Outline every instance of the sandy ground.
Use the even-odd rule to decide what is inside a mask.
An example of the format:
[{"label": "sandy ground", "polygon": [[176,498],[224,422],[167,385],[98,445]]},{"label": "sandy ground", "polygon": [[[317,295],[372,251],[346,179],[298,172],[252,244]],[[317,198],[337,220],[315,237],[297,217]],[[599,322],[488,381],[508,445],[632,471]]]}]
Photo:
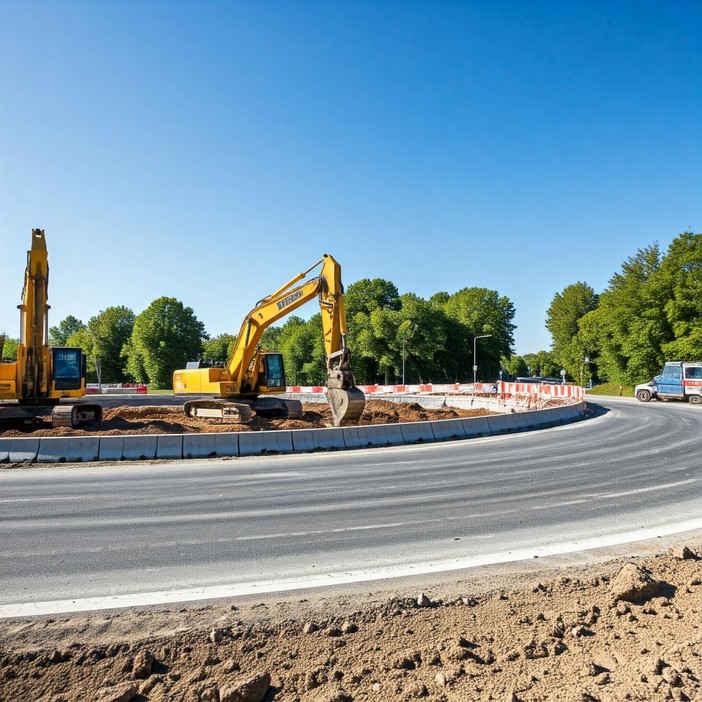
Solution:
[{"label": "sandy ground", "polygon": [[[105,435],[145,433],[199,433],[253,431],[284,429],[306,429],[332,426],[331,411],[326,403],[303,403],[303,417],[296,419],[267,419],[255,416],[250,424],[238,424],[221,420],[189,418],[184,415],[181,407],[160,405],[146,406],[121,406],[105,409],[102,422],[96,423],[87,423],[78,428],[63,427],[53,428],[49,419],[40,419],[34,423],[21,425],[0,424],[0,436],[61,436],[97,434]],[[465,410],[454,408],[425,409],[415,403],[396,403],[383,400],[369,400],[357,425],[426,421],[482,416],[494,413],[484,409]]]},{"label": "sandy ground", "polygon": [[87,700],[100,702],[157,701],[259,702],[263,700],[313,702],[388,701],[526,701],[702,700],[702,536],[643,555],[616,558],[591,565],[566,564],[552,570],[536,567],[534,563],[478,571],[424,588],[417,583],[356,586],[347,593],[306,592],[168,609],[158,608],[0,621],[0,700],[50,702]]},{"label": "sandy ground", "polygon": [[[233,702],[472,701],[525,702],[529,701],[702,700],[702,534],[680,541],[662,540],[645,549],[635,545],[608,557],[526,562],[425,579],[358,585],[341,589],[244,598],[176,608],[150,608],[45,617],[0,620],[0,701],[57,702],[88,701],[105,702]],[[178,409],[163,407],[120,407],[106,412],[107,433],[214,431],[232,431],[232,425],[203,424],[183,418]],[[420,420],[475,415],[457,410],[423,410],[417,406],[370,401],[361,423]],[[294,426],[321,426],[331,420],[324,405],[305,405],[305,415]],[[8,432],[62,434],[96,431],[23,427]],[[290,422],[258,420],[241,431],[290,426]]]}]

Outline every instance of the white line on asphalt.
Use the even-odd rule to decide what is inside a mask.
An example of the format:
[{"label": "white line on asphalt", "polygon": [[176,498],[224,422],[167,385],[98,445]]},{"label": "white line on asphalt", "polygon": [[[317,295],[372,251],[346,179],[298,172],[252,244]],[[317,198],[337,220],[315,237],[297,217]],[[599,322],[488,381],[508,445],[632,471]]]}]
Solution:
[{"label": "white line on asphalt", "polygon": [[347,571],[311,576],[264,581],[237,583],[217,586],[86,598],[9,604],[0,606],[0,618],[22,617],[179,603],[330,586],[467,569],[476,567],[558,555],[614,546],[702,529],[702,519],[694,519],[663,527],[648,528],[573,542],[563,542],[539,548],[497,552],[492,554],[442,561],[402,565],[369,570]]}]

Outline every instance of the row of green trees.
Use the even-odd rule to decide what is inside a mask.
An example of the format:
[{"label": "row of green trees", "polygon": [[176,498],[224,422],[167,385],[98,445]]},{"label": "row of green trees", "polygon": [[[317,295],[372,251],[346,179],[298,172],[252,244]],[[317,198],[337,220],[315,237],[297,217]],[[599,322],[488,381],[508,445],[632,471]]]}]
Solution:
[{"label": "row of green trees", "polygon": [[[585,385],[591,380],[630,386],[655,376],[666,360],[698,360],[702,358],[702,234],[684,233],[675,238],[664,254],[656,243],[640,250],[625,261],[600,294],[585,282],[575,282],[555,295],[547,312],[546,326],[552,336],[552,350],[521,356],[512,355],[514,306],[508,298],[486,288],[465,288],[455,293],[438,292],[427,300],[412,293],[400,295],[394,283],[383,279],[364,279],[348,286],[345,297],[353,366],[358,383],[471,382],[475,336],[490,335],[478,341],[479,379],[494,380],[501,369],[505,377],[532,376],[558,377],[564,368],[568,379]],[[99,366],[103,382],[145,382],[156,388],[171,388],[173,371],[195,357],[226,364],[237,338],[229,333],[211,338],[192,310],[175,298],[161,297],[139,315],[122,306],[108,308],[84,323],[70,315],[49,332],[50,345],[81,346],[87,354],[90,380],[96,381]],[[307,319],[290,315],[282,326],[267,328],[261,341],[264,349],[283,352],[289,383],[302,385],[321,384],[326,378],[320,314]],[[11,359],[16,352],[17,339],[6,339],[3,355]]]},{"label": "row of green trees", "polygon": [[612,275],[607,288],[598,294],[586,282],[576,282],[555,295],[547,313],[546,325],[552,336],[552,360],[567,371],[570,378],[584,383],[591,377],[621,385],[634,385],[649,379],[660,372],[664,362],[672,360],[702,360],[702,235],[685,232],[674,239],[664,254],[657,243],[639,250],[622,264],[621,270]]},{"label": "row of green trees", "polygon": [[[465,288],[455,293],[439,292],[427,300],[412,293],[400,295],[394,283],[383,279],[364,279],[348,286],[345,299],[352,362],[357,381],[362,384],[408,382],[466,382],[472,380],[474,336],[490,335],[478,341],[479,377],[488,380],[496,378],[505,358],[510,358],[513,339],[515,309],[509,299],[492,290],[481,288]],[[124,306],[110,307],[85,323],[70,315],[49,330],[49,344],[56,346],[80,346],[88,358],[89,380],[96,381],[100,371],[100,380],[107,383],[144,382],[155,388],[171,388],[172,372],[197,357],[217,363],[227,363],[237,338],[229,333],[211,338],[191,309],[175,298],[163,297],[154,301],[139,316]],[[289,383],[303,385],[322,384],[326,378],[321,317],[319,312],[307,320],[291,315],[282,326],[270,327],[264,333],[261,344],[265,349],[283,353]]]}]

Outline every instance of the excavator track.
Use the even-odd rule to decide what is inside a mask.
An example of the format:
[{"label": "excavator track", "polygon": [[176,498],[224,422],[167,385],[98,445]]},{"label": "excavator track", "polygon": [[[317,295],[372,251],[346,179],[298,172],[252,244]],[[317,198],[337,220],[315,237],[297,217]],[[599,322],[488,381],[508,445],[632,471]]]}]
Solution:
[{"label": "excavator track", "polygon": [[251,406],[254,412],[259,416],[273,419],[276,418],[292,419],[302,417],[303,411],[302,404],[299,400],[285,399],[277,397],[270,397],[260,396],[251,401]]},{"label": "excavator track", "polygon": [[183,408],[186,416],[196,418],[220,419],[227,422],[244,424],[250,422],[253,416],[253,412],[251,408],[248,404],[240,402],[234,402],[222,399],[212,399],[210,400],[192,400],[185,403]]},{"label": "excavator track", "polygon": [[102,418],[102,406],[95,404],[86,404],[58,405],[54,407],[51,413],[52,427],[59,427],[65,426],[69,427],[75,427],[86,422],[94,421],[99,422]]}]

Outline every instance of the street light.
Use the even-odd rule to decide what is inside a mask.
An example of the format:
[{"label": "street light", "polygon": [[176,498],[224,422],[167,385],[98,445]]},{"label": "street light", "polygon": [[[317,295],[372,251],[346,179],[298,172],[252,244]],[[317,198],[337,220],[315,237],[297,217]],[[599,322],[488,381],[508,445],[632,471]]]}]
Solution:
[{"label": "street light", "polygon": [[403,388],[404,390],[405,380],[405,341],[403,337],[402,344],[402,382]]},{"label": "street light", "polygon": [[476,343],[478,339],[487,338],[492,336],[490,333],[485,335],[481,335],[474,337],[473,362],[473,383],[475,384],[477,381],[477,352]]}]

